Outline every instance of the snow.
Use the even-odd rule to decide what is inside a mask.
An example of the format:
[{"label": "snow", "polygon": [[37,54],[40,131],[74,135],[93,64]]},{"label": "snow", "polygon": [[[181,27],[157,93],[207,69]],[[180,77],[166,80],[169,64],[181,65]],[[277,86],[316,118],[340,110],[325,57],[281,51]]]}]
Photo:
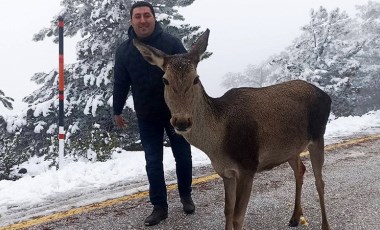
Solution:
[{"label": "snow", "polygon": [[44,129],[44,125],[46,125],[46,122],[42,121],[36,123],[38,124],[36,125],[34,131],[35,133],[39,133]]},{"label": "snow", "polygon": [[341,117],[330,122],[327,127],[325,137],[327,143],[336,142],[335,140],[340,139],[354,135],[369,135],[379,133],[380,127],[380,110],[376,111],[373,111],[363,115],[360,117],[355,116]]},{"label": "snow", "polygon": [[[38,204],[47,200],[57,199],[62,194],[79,194],[83,191],[93,190],[110,187],[115,184],[127,181],[143,181],[146,189],[147,182],[145,168],[144,152],[131,152],[117,149],[113,154],[111,159],[106,162],[93,162],[82,160],[71,162],[67,159],[62,169],[58,170],[48,167],[51,162],[47,162],[40,158],[36,157],[32,158],[27,162],[19,166],[19,168],[25,168],[29,171],[22,178],[16,181],[0,180],[0,216],[6,216],[8,211],[13,207],[38,205]],[[331,117],[327,127],[325,136],[327,144],[335,143],[354,136],[365,135],[380,133],[380,110],[367,113],[362,116],[353,116],[337,118]],[[210,165],[210,161],[204,153],[195,147],[192,147],[193,167],[198,167],[206,165]],[[175,168],[175,161],[172,155],[170,148],[164,148],[164,166],[166,174],[172,173]],[[125,191],[124,195],[139,191],[135,188],[130,191]],[[4,224],[0,217],[0,226]],[[98,200],[92,200],[94,203]],[[104,197],[97,201],[101,201]]]}]

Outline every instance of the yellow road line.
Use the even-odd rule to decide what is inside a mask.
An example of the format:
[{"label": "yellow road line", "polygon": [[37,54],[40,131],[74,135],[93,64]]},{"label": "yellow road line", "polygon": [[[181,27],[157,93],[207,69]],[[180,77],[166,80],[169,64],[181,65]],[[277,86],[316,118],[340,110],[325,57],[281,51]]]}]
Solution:
[{"label": "yellow road line", "polygon": [[[380,139],[380,134],[375,134],[377,135],[371,135],[352,139],[341,142],[340,143],[332,144],[325,146],[325,151],[330,151],[335,150],[341,148],[346,148],[355,145],[373,140],[375,140]],[[300,154],[301,157],[305,157],[309,155],[309,151],[305,151]]]},{"label": "yellow road line", "polygon": [[[126,202],[130,200],[143,198],[149,195],[148,191],[144,191],[122,197],[109,200],[88,205],[82,207],[76,208],[66,211],[58,212],[47,216],[37,217],[33,219],[26,221],[10,225],[4,227],[0,227],[0,230],[16,230],[25,228],[44,223],[61,219],[78,214],[89,211],[99,209],[121,203]],[[326,151],[336,150],[335,149],[348,147],[369,141],[374,140],[380,139],[380,134],[375,135],[367,136],[364,137],[348,140],[340,143],[328,145],[325,148]],[[203,183],[219,178],[218,174],[213,174],[211,175],[205,176],[193,179],[193,185]],[[172,184],[167,186],[169,192],[177,188],[177,184]],[[301,153],[302,157],[308,156],[308,151]]]},{"label": "yellow road line", "polygon": [[[44,223],[61,219],[81,213],[103,208],[111,206],[117,204],[129,201],[134,199],[138,199],[146,197],[150,194],[147,190],[142,192],[140,192],[122,197],[113,199],[84,206],[76,208],[66,211],[58,212],[47,216],[37,217],[33,219],[3,227],[0,227],[0,230],[14,230],[21,229]],[[213,180],[220,177],[216,174],[212,174],[214,175],[205,176],[193,179],[193,185],[198,184]],[[177,184],[172,184],[167,186],[168,191],[172,190],[177,189]]]}]

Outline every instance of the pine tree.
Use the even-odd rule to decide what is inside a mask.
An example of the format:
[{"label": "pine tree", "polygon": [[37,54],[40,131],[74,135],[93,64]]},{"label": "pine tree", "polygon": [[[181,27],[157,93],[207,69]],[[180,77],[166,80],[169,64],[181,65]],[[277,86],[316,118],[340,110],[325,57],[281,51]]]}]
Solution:
[{"label": "pine tree", "polygon": [[12,102],[15,100],[13,98],[5,96],[5,94],[1,89],[0,91],[0,101],[5,108],[10,110],[14,109],[13,108]]},{"label": "pine tree", "polygon": [[[125,130],[115,129],[111,105],[112,99],[113,68],[114,54],[119,44],[128,38],[127,33],[130,18],[129,11],[134,1],[98,0],[91,1],[83,0],[63,0],[61,4],[63,8],[59,15],[64,17],[64,36],[71,37],[80,34],[81,38],[77,45],[77,63],[65,65],[65,121],[66,139],[65,150],[67,155],[76,158],[88,158],[88,151],[95,151],[97,160],[105,160],[109,158],[112,150],[117,147],[127,148],[138,139],[138,133],[135,114],[131,108],[125,107],[123,112],[129,122],[129,127]],[[28,110],[23,116],[25,123],[10,122],[8,126],[11,131],[20,133],[19,140],[34,141],[27,146],[20,144],[16,151],[22,151],[30,156],[36,155],[54,159],[57,155],[57,138],[58,128],[57,124],[58,92],[57,86],[58,82],[58,73],[55,69],[47,73],[37,73],[30,79],[42,87],[23,99],[23,101],[28,103]],[[198,26],[192,26],[182,23],[184,19],[178,12],[178,7],[184,7],[190,5],[195,0],[152,0],[151,2],[155,8],[157,20],[162,23],[165,30],[182,39],[185,47],[189,47],[200,34]],[[51,26],[43,29],[33,37],[34,41],[41,41],[48,37],[52,37],[54,42],[58,42],[58,34],[57,17],[51,20]]]},{"label": "pine tree", "polygon": [[355,59],[355,55],[363,48],[363,40],[352,39],[352,28],[354,25],[353,21],[345,12],[341,12],[338,8],[329,12],[321,6],[317,11],[312,10],[310,16],[310,23],[302,28],[302,33],[300,37],[296,38],[292,45],[287,48],[287,52],[273,59],[273,62],[282,65],[282,69],[281,78],[277,79],[279,82],[294,79],[303,79],[313,83],[329,93],[333,100],[332,109],[337,116],[346,115],[353,113],[353,106],[357,98],[357,90],[352,82],[357,76],[358,71],[360,67],[360,62]]},{"label": "pine tree", "polygon": [[[336,9],[329,12],[321,6],[318,10],[312,10],[310,14],[310,22],[301,28],[302,32],[287,49],[280,54],[270,58],[261,65],[253,68],[249,66],[244,73],[226,73],[223,85],[227,87],[250,86],[260,86],[260,82],[265,82],[263,86],[294,79],[302,79],[313,83],[329,93],[333,100],[332,109],[336,116],[359,115],[380,108],[380,81],[378,77],[380,73],[380,36],[378,32],[380,28],[379,18],[380,14],[380,3],[369,1],[367,5],[358,6],[358,18],[350,18],[346,13]],[[265,81],[260,80],[261,70],[265,65]]]},{"label": "pine tree", "polygon": [[376,110],[380,109],[380,77],[379,79],[380,71],[380,33],[379,35],[380,27],[380,2],[369,1],[368,4],[357,6],[358,11],[357,16],[358,24],[355,35],[356,39],[361,39],[365,41],[363,48],[357,55],[357,59],[361,64],[358,74],[359,77],[355,79],[354,85],[358,85],[358,104],[354,111],[354,115],[360,115],[371,110]]},{"label": "pine tree", "polygon": [[[7,130],[7,122],[5,118],[0,114],[0,180],[5,179],[9,179],[10,168],[14,165],[18,158],[15,154],[8,154],[7,150],[9,149],[9,140],[12,140],[14,135],[10,134]],[[12,110],[13,108],[12,102],[15,100],[11,97],[7,97],[4,92],[0,89],[0,105],[3,105],[5,109]]]},{"label": "pine tree", "polygon": [[262,87],[267,86],[273,83],[273,74],[278,66],[268,64],[268,60],[259,65],[248,65],[243,73],[233,73],[231,72],[224,75],[222,85],[226,88],[241,87],[245,86],[254,87]]}]

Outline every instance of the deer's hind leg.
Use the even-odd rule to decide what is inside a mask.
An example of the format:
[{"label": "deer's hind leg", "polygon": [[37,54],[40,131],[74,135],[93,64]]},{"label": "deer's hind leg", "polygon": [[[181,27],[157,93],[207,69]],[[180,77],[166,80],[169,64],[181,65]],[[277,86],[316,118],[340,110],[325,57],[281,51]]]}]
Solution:
[{"label": "deer's hind leg", "polygon": [[324,142],[323,137],[318,140],[314,140],[309,146],[310,157],[314,174],[315,178],[315,183],[319,197],[321,211],[322,217],[322,229],[325,230],[329,230],[330,228],[328,223],[327,218],[325,207],[324,194],[324,187],[325,185],[322,176],[322,169],[324,162]]},{"label": "deer's hind leg", "polygon": [[301,205],[301,193],[303,182],[304,174],[306,169],[304,165],[301,160],[299,155],[297,155],[297,156],[290,160],[288,162],[293,170],[294,172],[295,179],[296,183],[295,198],[295,202],[293,214],[289,222],[289,226],[291,227],[295,227],[299,225],[301,216],[303,215],[303,213]]}]

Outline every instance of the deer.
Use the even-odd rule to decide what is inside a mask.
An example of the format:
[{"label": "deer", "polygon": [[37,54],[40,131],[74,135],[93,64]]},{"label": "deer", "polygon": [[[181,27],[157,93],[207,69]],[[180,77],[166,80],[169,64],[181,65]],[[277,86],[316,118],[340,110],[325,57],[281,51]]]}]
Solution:
[{"label": "deer", "polygon": [[324,91],[310,83],[302,80],[293,80],[261,88],[245,87],[229,89],[223,96],[215,98],[208,96],[197,73],[197,66],[207,48],[210,30],[208,28],[196,41],[187,53],[172,55],[167,54],[138,40],[133,40],[134,44],[146,61],[153,65],[157,66],[163,70],[164,95],[165,101],[171,113],[170,121],[176,133],[183,136],[189,143],[204,152],[210,159],[212,167],[221,178],[224,186],[225,204],[224,210],[226,230],[242,230],[253,184],[253,179],[256,173],[268,170],[287,162],[294,172],[295,180],[295,197],[294,210],[288,225],[294,227],[298,226],[304,217],[301,205],[301,191],[306,168],[301,160],[300,153],[308,149],[318,194],[322,218],[321,229],[330,230],[326,214],[324,195],[324,184],[322,173],[324,161],[324,135],[331,107],[331,99]]}]

